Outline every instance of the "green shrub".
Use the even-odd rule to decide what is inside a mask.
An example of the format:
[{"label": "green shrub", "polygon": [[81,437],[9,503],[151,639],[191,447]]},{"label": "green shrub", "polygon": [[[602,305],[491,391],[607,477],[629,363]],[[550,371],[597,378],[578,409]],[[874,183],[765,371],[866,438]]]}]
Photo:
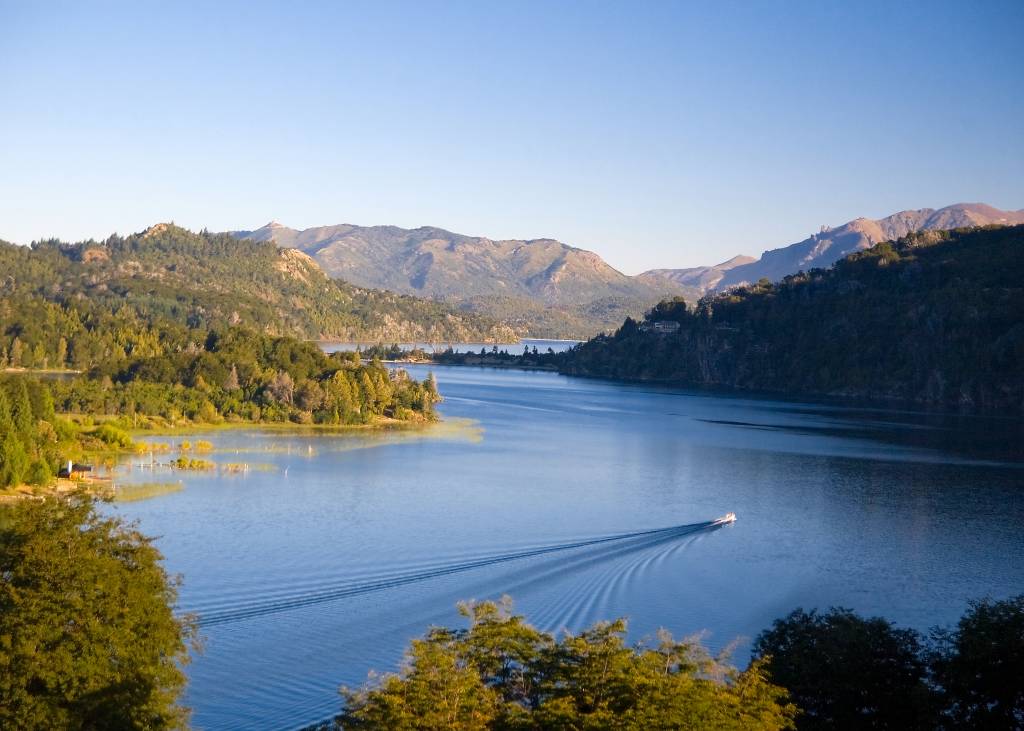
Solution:
[{"label": "green shrub", "polygon": [[43,460],[37,459],[30,464],[24,480],[29,484],[37,486],[44,486],[49,484],[54,479],[54,474],[51,468]]},{"label": "green shrub", "polygon": [[107,424],[103,424],[94,431],[92,434],[106,444],[117,448],[126,449],[132,448],[133,444],[132,440],[126,432],[111,425]]}]

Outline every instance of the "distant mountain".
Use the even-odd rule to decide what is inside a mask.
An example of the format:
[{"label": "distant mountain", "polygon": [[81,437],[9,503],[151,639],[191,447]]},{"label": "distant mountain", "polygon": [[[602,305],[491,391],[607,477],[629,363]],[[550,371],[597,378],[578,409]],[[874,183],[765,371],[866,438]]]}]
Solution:
[{"label": "distant mountain", "polygon": [[826,268],[851,253],[864,250],[882,241],[898,239],[911,233],[928,230],[945,230],[994,224],[1010,225],[1024,223],[1024,210],[1004,211],[982,203],[960,203],[936,210],[929,208],[903,211],[878,220],[859,218],[835,228],[826,227],[802,241],[777,249],[765,251],[759,259],[740,255],[718,265],[683,269],[653,269],[638,276],[649,282],[659,279],[668,279],[695,291],[697,296],[766,278],[771,281],[778,281],[787,275],[816,268]]},{"label": "distant mountain", "polygon": [[727,272],[739,266],[748,264],[758,261],[755,257],[738,255],[726,261],[712,266],[703,266],[684,269],[655,269],[646,271],[639,275],[640,278],[653,282],[657,279],[667,279],[675,282],[683,286],[695,289],[702,293],[716,288]]},{"label": "distant mountain", "polygon": [[467,236],[428,226],[410,230],[391,226],[364,227],[346,224],[298,230],[273,222],[257,230],[231,232],[235,237],[273,242],[280,247],[296,248],[312,257],[330,275],[362,287],[371,287],[456,303],[475,312],[512,321],[534,336],[586,336],[617,325],[624,315],[636,315],[666,295],[683,293],[685,288],[673,280],[631,277],[616,270],[594,253],[550,239],[500,240]]},{"label": "distant mountain", "polygon": [[731,268],[711,289],[722,289],[741,284],[755,282],[762,278],[777,281],[787,275],[816,268],[826,268],[849,254],[866,249],[882,241],[899,239],[911,233],[930,230],[941,230],[997,224],[1024,224],[1024,211],[1003,211],[984,204],[960,203],[936,210],[929,208],[903,211],[878,220],[859,218],[833,229],[828,227],[800,242],[785,247],[764,252],[759,260]]}]

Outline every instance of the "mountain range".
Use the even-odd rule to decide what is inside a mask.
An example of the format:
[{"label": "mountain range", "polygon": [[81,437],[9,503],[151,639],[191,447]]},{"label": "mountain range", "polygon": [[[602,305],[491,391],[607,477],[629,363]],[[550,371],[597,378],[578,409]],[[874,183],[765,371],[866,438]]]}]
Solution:
[{"label": "mountain range", "polygon": [[681,269],[653,269],[645,272],[638,276],[653,283],[665,279],[673,281],[685,287],[693,288],[702,293],[716,289],[729,270],[757,262],[756,258],[743,255],[737,255],[720,264]]},{"label": "mountain range", "polygon": [[[736,257],[720,265],[691,269],[658,269],[643,273],[642,278],[661,277],[698,287],[702,292],[717,291],[766,278],[771,281],[778,281],[787,275],[816,268],[826,268],[849,254],[866,249],[882,241],[895,240],[919,231],[942,230],[998,224],[1009,225],[1024,223],[1024,210],[1004,211],[982,203],[960,203],[937,209],[928,208],[902,211],[881,219],[858,218],[835,228],[826,227],[802,241],[781,248],[765,251],[759,259]],[[748,261],[736,263],[743,258]]]},{"label": "mountain range", "polygon": [[612,268],[598,254],[548,238],[525,240],[499,240],[459,234],[434,227],[407,229],[391,226],[367,227],[345,224],[298,230],[273,222],[254,230],[230,232],[235,236],[297,249],[313,258],[327,274],[360,287],[380,289],[442,301],[461,310],[510,324],[520,334],[538,337],[585,337],[617,327],[627,315],[636,317],[666,296],[682,296],[692,303],[704,295],[766,278],[772,282],[800,271],[828,267],[846,255],[915,232],[987,225],[1024,223],[1024,211],[1003,211],[982,203],[961,203],[938,209],[905,210],[881,219],[858,218],[835,228],[825,227],[802,241],[765,252],[758,258],[739,255],[719,264],[682,269],[653,269],[632,277]]},{"label": "mountain range", "polygon": [[295,248],[311,256],[327,274],[361,287],[381,289],[454,303],[463,309],[511,323],[522,333],[542,337],[583,337],[618,325],[624,316],[637,314],[669,294],[696,295],[695,291],[669,279],[630,277],[609,266],[598,254],[550,239],[499,240],[463,235],[432,227],[405,229],[393,226],[365,227],[345,224],[298,230],[273,222],[256,230],[231,232],[235,237],[274,242],[280,247]]}]

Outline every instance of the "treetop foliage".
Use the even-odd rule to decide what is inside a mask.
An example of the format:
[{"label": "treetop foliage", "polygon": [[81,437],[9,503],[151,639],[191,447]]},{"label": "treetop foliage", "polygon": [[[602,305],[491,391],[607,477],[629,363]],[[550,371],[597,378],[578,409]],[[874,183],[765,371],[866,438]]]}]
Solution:
[{"label": "treetop foliage", "polygon": [[679,321],[678,332],[655,332],[629,320],[612,336],[599,336],[570,351],[547,359],[565,373],[768,391],[891,399],[959,407],[1022,412],[1024,403],[1024,226],[921,232],[853,254],[826,270],[817,269],[788,276],[774,284],[764,280],[701,299],[692,310],[677,301],[664,301],[648,313],[646,321]]},{"label": "treetop foliage", "polygon": [[760,662],[741,673],[720,659],[712,658],[697,642],[679,642],[663,633],[654,646],[625,644],[625,621],[599,623],[577,635],[567,634],[557,638],[531,627],[506,604],[483,602],[460,607],[471,623],[467,630],[434,628],[423,638],[412,643],[402,672],[358,690],[344,689],[345,709],[334,724],[343,729],[504,729],[780,729],[792,727],[795,711],[784,690],[769,682]]},{"label": "treetop foliage", "polygon": [[132,526],[97,514],[90,499],[80,495],[67,499],[24,500],[0,507],[0,658],[0,727],[12,729],[168,729],[185,727],[188,712],[177,703],[186,681],[181,665],[188,660],[187,649],[193,634],[191,623],[172,614],[178,584],[164,573],[159,552]]}]

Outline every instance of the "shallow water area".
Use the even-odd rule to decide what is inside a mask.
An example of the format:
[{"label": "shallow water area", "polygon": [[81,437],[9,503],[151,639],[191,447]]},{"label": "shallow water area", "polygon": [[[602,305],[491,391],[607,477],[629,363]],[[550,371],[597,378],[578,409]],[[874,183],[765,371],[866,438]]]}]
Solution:
[{"label": "shallow water area", "polygon": [[[295,728],[331,715],[339,709],[338,685],[362,683],[369,669],[394,670],[406,643],[432,623],[459,624],[455,601],[509,594],[532,622],[548,630],[579,629],[599,619],[627,616],[636,639],[665,627],[680,636],[703,630],[713,650],[756,633],[795,607],[842,605],[922,629],[956,620],[969,598],[1024,592],[1024,475],[1021,422],[720,395],[511,370],[414,366],[416,378],[434,370],[442,393],[444,424],[435,429],[338,435],[249,430],[205,433],[217,471],[158,473],[138,466],[120,475],[121,484],[179,484],[181,489],[138,488],[138,499],[111,507],[157,537],[169,569],[184,576],[180,608],[220,621],[203,626],[206,650],[190,667],[189,702],[197,728]],[[733,526],[708,526],[706,522],[733,510],[739,518]],[[230,473],[227,463],[264,466]],[[735,659],[744,663],[748,646],[742,644]]]}]

